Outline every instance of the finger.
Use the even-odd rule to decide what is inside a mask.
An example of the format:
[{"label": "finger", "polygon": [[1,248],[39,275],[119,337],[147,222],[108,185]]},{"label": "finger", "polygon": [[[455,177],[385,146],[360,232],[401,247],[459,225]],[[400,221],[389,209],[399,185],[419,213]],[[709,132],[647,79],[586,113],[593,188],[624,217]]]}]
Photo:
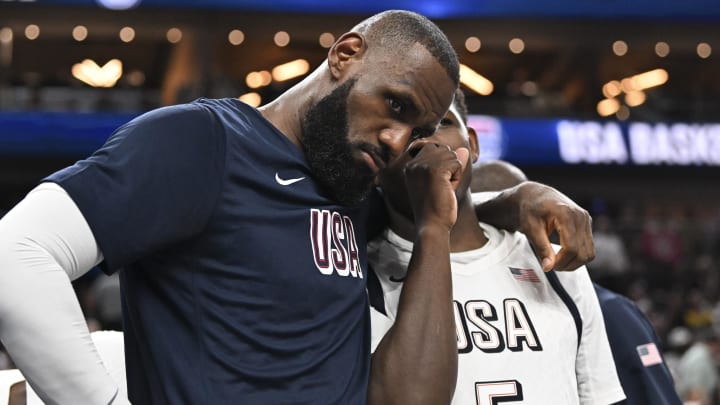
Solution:
[{"label": "finger", "polygon": [[586,264],[593,259],[595,255],[594,248],[594,244],[592,236],[592,221],[590,216],[587,211],[581,210],[576,216],[577,220],[576,223],[578,246],[577,256],[568,265],[568,270],[573,270],[581,266]]},{"label": "finger", "polygon": [[555,263],[553,269],[557,271],[571,271],[576,269],[584,263],[580,260],[577,260],[577,253],[565,248],[561,248],[557,253]]},{"label": "finger", "polygon": [[[573,270],[580,266],[576,264],[580,245],[578,240],[583,238],[579,236],[577,227],[573,218],[568,218],[562,222],[556,219],[552,220],[551,224],[558,233],[560,240],[561,250],[557,253],[555,263],[554,269],[558,271],[566,271]],[[564,226],[560,224],[566,224]]]},{"label": "finger", "polygon": [[407,152],[411,158],[415,158],[423,148],[426,145],[431,142],[426,138],[422,138],[414,141],[408,145],[408,146],[406,150],[406,154]]},{"label": "finger", "polygon": [[541,264],[543,271],[547,272],[554,268],[556,260],[556,255],[548,237],[548,234],[544,226],[538,221],[532,221],[524,232],[536,255]]},{"label": "finger", "polygon": [[453,172],[451,176],[451,182],[453,189],[457,189],[463,174],[468,164],[469,160],[469,149],[462,147],[455,150],[454,152],[460,165],[458,169]]}]

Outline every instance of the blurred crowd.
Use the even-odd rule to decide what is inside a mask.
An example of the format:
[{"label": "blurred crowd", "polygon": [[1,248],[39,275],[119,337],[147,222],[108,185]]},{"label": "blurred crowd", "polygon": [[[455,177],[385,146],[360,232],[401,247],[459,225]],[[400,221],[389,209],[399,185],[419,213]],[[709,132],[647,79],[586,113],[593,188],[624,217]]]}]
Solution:
[{"label": "blurred crowd", "polygon": [[[586,207],[593,215],[596,259],[587,266],[594,281],[635,301],[652,322],[662,342],[665,358],[674,376],[677,388],[686,404],[711,405],[720,404],[718,397],[718,366],[720,362],[720,242],[720,208],[712,205],[650,202],[613,204],[602,201],[592,201]],[[107,276],[98,268],[73,282],[91,330],[122,330],[118,275]],[[0,369],[13,367],[11,360],[0,350]]]},{"label": "blurred crowd", "polygon": [[720,359],[720,285],[718,266],[720,262],[720,208],[711,205],[649,202],[639,203],[624,203],[615,207],[597,200],[589,207],[593,214],[596,259],[587,266],[594,281],[635,301],[650,319],[663,343],[666,360],[674,376],[677,389],[688,404],[718,404],[717,384]]}]

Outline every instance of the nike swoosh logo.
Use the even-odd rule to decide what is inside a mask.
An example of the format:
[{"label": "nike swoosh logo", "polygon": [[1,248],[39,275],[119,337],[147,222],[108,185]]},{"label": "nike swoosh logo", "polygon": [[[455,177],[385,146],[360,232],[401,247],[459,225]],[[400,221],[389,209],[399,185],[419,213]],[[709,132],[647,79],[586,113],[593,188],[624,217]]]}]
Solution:
[{"label": "nike swoosh logo", "polygon": [[275,179],[278,184],[285,186],[293,184],[302,180],[306,178],[304,177],[289,179],[281,179],[276,171]]}]

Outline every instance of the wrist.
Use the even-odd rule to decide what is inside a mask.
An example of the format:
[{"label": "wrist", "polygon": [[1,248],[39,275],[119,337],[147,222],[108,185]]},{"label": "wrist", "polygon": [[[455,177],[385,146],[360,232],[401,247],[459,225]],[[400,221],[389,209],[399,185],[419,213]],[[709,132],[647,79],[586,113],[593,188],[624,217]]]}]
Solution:
[{"label": "wrist", "polygon": [[449,239],[452,226],[448,227],[447,225],[438,223],[427,223],[429,224],[424,224],[418,227],[416,231],[416,242],[428,242],[437,243],[446,241],[449,245]]}]

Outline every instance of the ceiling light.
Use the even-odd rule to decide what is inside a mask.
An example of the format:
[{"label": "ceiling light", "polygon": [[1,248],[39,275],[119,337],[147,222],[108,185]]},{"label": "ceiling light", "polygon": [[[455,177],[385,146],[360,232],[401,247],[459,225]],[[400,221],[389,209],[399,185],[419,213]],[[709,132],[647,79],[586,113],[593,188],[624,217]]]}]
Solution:
[{"label": "ceiling light", "polygon": [[40,30],[39,26],[34,24],[31,24],[25,27],[25,34],[26,38],[30,40],[34,40],[38,38],[40,34]]},{"label": "ceiling light", "polygon": [[615,55],[620,56],[624,56],[628,51],[628,46],[626,42],[621,40],[618,40],[613,43],[612,48],[613,51]]},{"label": "ceiling light", "polygon": [[622,93],[621,83],[617,80],[613,80],[603,85],[602,89],[603,95],[607,98],[612,98],[617,96]]},{"label": "ceiling light", "polygon": [[269,85],[272,81],[272,76],[270,72],[266,70],[264,70],[259,72],[261,81],[261,86],[265,86]]},{"label": "ceiling light", "polygon": [[113,59],[107,62],[104,66],[100,67],[92,59],[86,59],[72,66],[71,72],[74,77],[79,80],[94,87],[102,87],[106,88],[113,87],[122,75],[122,62],[117,59]]},{"label": "ceiling light", "polygon": [[263,79],[262,80],[262,75],[258,72],[253,71],[253,72],[248,73],[246,77],[246,84],[249,88],[253,88],[253,89],[261,87]]},{"label": "ceiling light", "polygon": [[79,42],[83,41],[87,38],[88,34],[88,31],[86,27],[82,25],[79,25],[74,27],[72,31],[72,35],[73,39]]},{"label": "ceiling light", "polygon": [[124,27],[120,30],[119,35],[119,36],[122,42],[128,43],[134,40],[135,36],[135,30],[131,27]]},{"label": "ceiling light", "polygon": [[310,67],[308,62],[304,59],[298,59],[277,66],[272,69],[272,76],[275,81],[284,81],[292,79],[303,75],[308,72]]},{"label": "ceiling light", "polygon": [[657,42],[655,45],[655,52],[657,56],[663,58],[669,55],[670,51],[670,48],[668,43],[660,41],[662,42]]},{"label": "ceiling light", "polygon": [[620,106],[619,101],[613,98],[611,99],[605,99],[600,101],[597,105],[597,110],[598,114],[604,117],[611,115],[617,112]]},{"label": "ceiling light", "polygon": [[334,35],[328,32],[325,32],[320,35],[318,40],[320,45],[324,48],[330,48],[335,41]]},{"label": "ceiling light", "polygon": [[257,107],[261,104],[262,100],[261,96],[258,93],[252,92],[241,95],[239,98],[239,100],[253,107]]},{"label": "ceiling light", "polygon": [[287,46],[290,42],[290,37],[288,33],[284,31],[278,31],[274,36],[274,43],[279,47],[283,47]]},{"label": "ceiling light", "polygon": [[170,43],[175,44],[181,41],[182,37],[182,31],[178,28],[173,27],[173,28],[168,29],[167,33],[166,34],[166,38]]},{"label": "ceiling light", "polygon": [[646,96],[645,92],[640,90],[636,91],[633,91],[626,94],[624,99],[626,104],[630,107],[634,107],[638,106],[642,104],[646,101]]},{"label": "ceiling light", "polygon": [[480,39],[474,36],[471,36],[466,39],[465,43],[465,47],[469,52],[474,53],[479,51],[482,45]]},{"label": "ceiling light", "polygon": [[494,91],[494,86],[492,82],[471,68],[463,64],[460,64],[460,82],[478,94],[485,96],[489,95]]},{"label": "ceiling light", "polygon": [[519,54],[523,52],[525,47],[525,44],[523,40],[519,38],[514,38],[510,40],[508,45],[511,52],[515,54]]},{"label": "ceiling light", "polygon": [[243,43],[245,38],[243,31],[242,31],[238,29],[233,29],[228,35],[228,40],[231,44],[235,46],[239,45]]},{"label": "ceiling light", "polygon": [[629,90],[644,90],[653,87],[659,86],[666,83],[668,80],[668,72],[664,69],[655,69],[650,71],[635,75],[630,78],[632,84]]},{"label": "ceiling light", "polygon": [[13,38],[13,33],[12,29],[8,27],[3,27],[5,28],[0,29],[0,43],[4,44],[8,44],[12,42]]},{"label": "ceiling light", "polygon": [[708,43],[702,42],[698,44],[696,49],[697,53],[700,58],[704,59],[708,58],[711,54],[712,50],[711,46]]}]

